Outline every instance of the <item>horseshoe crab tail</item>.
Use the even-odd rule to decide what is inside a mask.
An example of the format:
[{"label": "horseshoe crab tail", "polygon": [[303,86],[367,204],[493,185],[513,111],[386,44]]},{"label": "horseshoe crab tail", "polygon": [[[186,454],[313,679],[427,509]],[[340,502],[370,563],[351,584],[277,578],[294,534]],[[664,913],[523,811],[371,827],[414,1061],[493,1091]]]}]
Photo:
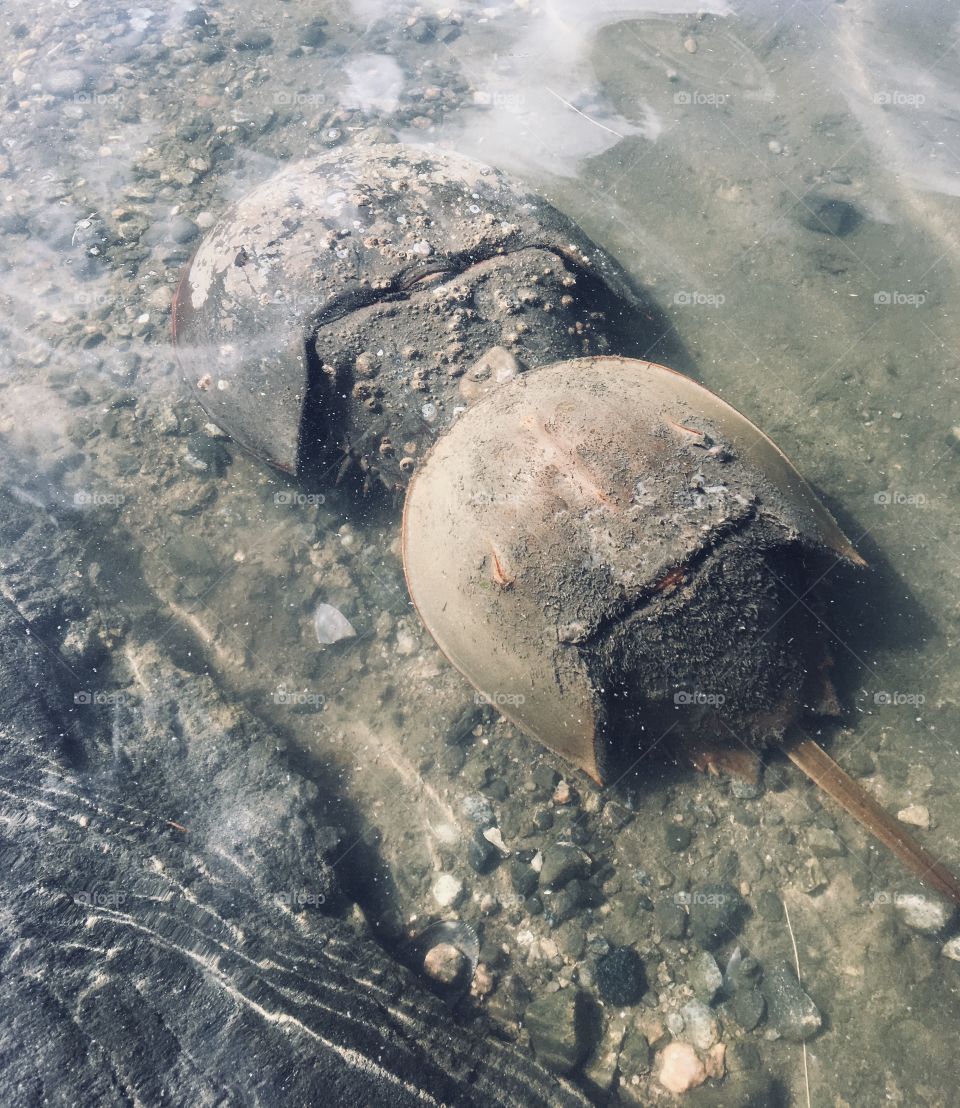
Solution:
[{"label": "horseshoe crab tail", "polygon": [[783,748],[785,753],[811,780],[885,845],[924,883],[960,905],[960,882],[949,869],[936,859],[858,783],[849,776],[814,740],[800,734]]}]

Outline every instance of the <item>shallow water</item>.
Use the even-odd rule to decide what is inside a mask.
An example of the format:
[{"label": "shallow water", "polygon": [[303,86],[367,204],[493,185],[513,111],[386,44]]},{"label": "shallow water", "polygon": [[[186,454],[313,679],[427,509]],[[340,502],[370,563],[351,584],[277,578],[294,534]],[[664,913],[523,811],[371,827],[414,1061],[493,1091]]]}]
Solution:
[{"label": "shallow water", "polygon": [[[954,657],[960,601],[955,502],[960,461],[957,196],[960,191],[959,5],[955,3],[571,3],[462,4],[442,10],[402,3],[210,5],[135,8],[74,0],[6,9],[0,51],[4,100],[0,157],[0,438],[7,486],[56,515],[80,512],[88,529],[91,583],[128,622],[116,665],[135,687],[137,643],[158,643],[187,672],[205,671],[313,759],[330,789],[347,800],[381,868],[353,877],[369,920],[393,938],[427,918],[460,916],[511,952],[497,977],[519,976],[533,996],[591,983],[591,944],[606,940],[639,948],[650,987],[644,1004],[618,1018],[658,1045],[654,1024],[680,1007],[695,942],[665,937],[639,900],[729,878],[752,909],[739,942],[763,964],[794,955],[786,920],[769,905],[787,902],[804,984],[825,1020],[804,1051],[763,1024],[747,1032],[721,1014],[727,1079],[766,1070],[786,1104],[812,1104],[953,1103],[960,964],[942,954],[945,938],[905,926],[894,901],[914,885],[857,828],[773,760],[784,781],[751,800],[689,770],[659,772],[615,792],[635,813],[626,828],[601,831],[603,797],[491,712],[466,745],[449,742],[451,723],[475,700],[422,631],[402,584],[396,512],[361,508],[341,490],[297,486],[208,433],[181,380],[169,338],[169,300],[180,268],[224,206],[290,160],[385,136],[458,151],[510,171],[569,215],[655,298],[671,330],[647,355],[691,374],[760,425],[811,480],[873,569],[865,579],[841,581],[823,622],[833,644],[845,726],[828,729],[834,752],[893,813],[917,805],[930,817],[922,841],[960,868],[959,668]],[[465,799],[488,794],[509,849],[542,849],[580,819],[594,830],[597,902],[554,930],[514,892],[504,867],[480,876],[467,866]],[[629,1105],[668,1098],[654,1077],[623,1064],[621,1084],[591,1071],[591,1096]],[[319,650],[312,617],[319,602],[341,609],[358,634]],[[821,195],[847,202],[856,216],[840,235],[809,228],[809,211]],[[566,773],[580,806],[571,818],[530,777],[535,763]],[[515,1015],[494,993],[475,1002],[527,1048]],[[430,892],[442,871],[466,885],[456,910],[442,910]],[[815,860],[810,830],[834,829],[844,853]],[[665,847],[664,823],[690,827],[694,843],[679,854]],[[556,810],[555,831],[529,831],[532,807]],[[89,674],[91,699],[111,693]],[[320,12],[326,25],[300,40]]]}]

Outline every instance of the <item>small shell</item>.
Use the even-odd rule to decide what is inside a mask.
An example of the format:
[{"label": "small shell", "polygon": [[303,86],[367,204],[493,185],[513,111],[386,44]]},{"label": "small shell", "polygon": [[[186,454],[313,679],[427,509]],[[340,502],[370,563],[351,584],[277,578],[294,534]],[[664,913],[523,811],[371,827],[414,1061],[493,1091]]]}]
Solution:
[{"label": "small shell", "polygon": [[324,647],[346,638],[356,637],[356,630],[345,616],[337,609],[331,605],[324,603],[320,603],[314,612],[313,621],[314,629],[318,643]]}]

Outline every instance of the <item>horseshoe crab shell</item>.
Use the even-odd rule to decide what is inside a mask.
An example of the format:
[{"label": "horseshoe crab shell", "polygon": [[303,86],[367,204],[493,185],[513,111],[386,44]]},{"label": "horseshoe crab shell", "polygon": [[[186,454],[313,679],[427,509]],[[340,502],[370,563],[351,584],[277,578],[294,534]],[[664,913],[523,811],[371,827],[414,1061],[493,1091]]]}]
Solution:
[{"label": "horseshoe crab shell", "polygon": [[675,731],[762,743],[780,737],[812,695],[808,688],[827,660],[809,604],[798,603],[814,582],[813,564],[825,560],[864,564],[836,522],[783,453],[746,418],[693,380],[650,362],[609,357],[575,360],[538,369],[508,384],[463,414],[431,450],[406,495],[402,543],[407,585],[419,614],[441,650],[493,705],[529,733],[601,782],[609,775],[614,745],[640,752]]},{"label": "horseshoe crab shell", "polygon": [[[357,147],[286,167],[234,204],[209,232],[181,277],[172,310],[174,339],[184,374],[206,412],[240,444],[284,471],[297,473],[315,439],[327,441],[340,423],[350,443],[372,443],[363,460],[391,458],[432,423],[431,438],[464,402],[454,381],[489,348],[512,344],[508,358],[536,357],[535,365],[605,348],[583,345],[599,326],[593,287],[599,283],[618,304],[637,306],[623,271],[560,212],[498,171],[458,155],[400,144]],[[492,289],[490,279],[498,267],[520,258],[527,265]],[[529,287],[526,300],[515,286],[526,279],[549,287]],[[431,374],[444,379],[433,388]]]}]

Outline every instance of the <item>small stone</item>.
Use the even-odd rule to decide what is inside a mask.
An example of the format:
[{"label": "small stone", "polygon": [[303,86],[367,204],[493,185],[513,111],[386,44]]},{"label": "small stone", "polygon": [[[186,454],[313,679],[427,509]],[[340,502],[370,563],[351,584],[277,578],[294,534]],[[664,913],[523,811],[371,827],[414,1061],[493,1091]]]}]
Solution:
[{"label": "small stone", "polygon": [[814,827],[807,832],[807,844],[812,853],[818,858],[827,858],[840,857],[846,853],[845,846],[835,833],[828,828]]},{"label": "small stone", "polygon": [[625,946],[616,948],[597,961],[595,977],[599,994],[604,1002],[616,1007],[628,1006],[638,1003],[645,990],[645,978],[643,964],[637,952],[631,947]]},{"label": "small stone", "polygon": [[768,151],[776,155],[782,154],[783,150],[781,143],[776,140],[772,139],[768,142]]},{"label": "small stone", "polygon": [[316,640],[322,646],[327,646],[356,636],[356,630],[347,618],[335,607],[326,603],[319,603],[314,611],[312,622]]},{"label": "small stone", "polygon": [[675,824],[667,824],[664,829],[665,833],[665,843],[668,850],[677,853],[681,853],[687,849],[690,845],[692,840],[692,833],[686,826]]},{"label": "small stone", "polygon": [[496,978],[489,966],[483,963],[479,963],[476,968],[471,988],[471,993],[475,996],[482,998],[490,994],[494,989],[496,982]]},{"label": "small stone", "polygon": [[735,888],[725,884],[712,884],[699,887],[686,894],[689,907],[689,930],[692,937],[705,949],[714,949],[734,937],[739,932],[746,905]]},{"label": "small stone", "polygon": [[560,779],[560,775],[550,766],[541,762],[533,769],[532,776],[533,782],[537,789],[552,791]]},{"label": "small stone", "polygon": [[654,913],[658,928],[662,937],[666,939],[678,940],[682,938],[686,932],[688,917],[682,907],[671,898],[656,901]]},{"label": "small stone", "polygon": [[698,45],[696,41],[692,36],[688,36],[683,41],[683,47],[686,52],[690,54],[695,54],[698,49]]},{"label": "small stone", "polygon": [[581,881],[575,879],[568,882],[560,891],[544,898],[544,916],[549,926],[556,927],[572,917],[587,900],[587,889]]},{"label": "small stone", "polygon": [[234,44],[236,50],[241,51],[259,52],[267,49],[272,45],[273,41],[272,36],[268,33],[264,31],[251,30],[238,36]]},{"label": "small stone", "polygon": [[461,811],[470,821],[481,827],[492,826],[495,822],[495,816],[493,806],[488,798],[480,794],[472,794],[464,797],[461,802]]},{"label": "small stone", "polygon": [[466,956],[455,946],[449,943],[440,943],[429,950],[424,957],[423,968],[426,975],[439,984],[448,987],[454,986],[464,974],[467,964]]},{"label": "small stone", "polygon": [[571,922],[562,926],[558,932],[558,945],[561,953],[575,961],[583,955],[586,944],[586,933],[582,927],[575,923]]},{"label": "small stone", "polygon": [[540,887],[549,890],[560,889],[571,880],[584,878],[589,874],[591,861],[587,855],[572,843],[556,843],[547,847],[543,854],[543,863],[540,874]]},{"label": "small stone", "polygon": [[612,1088],[617,1074],[619,1058],[627,1029],[625,1024],[620,1019],[611,1019],[607,1023],[596,1049],[584,1069],[584,1076],[589,1083],[602,1093],[608,1094]]},{"label": "small stone", "polygon": [[589,1048],[586,1005],[584,995],[577,989],[567,988],[542,996],[528,1006],[524,1014],[523,1021],[539,1061],[557,1073],[568,1074],[577,1068],[584,1059]]},{"label": "small stone", "polygon": [[707,1004],[711,1004],[723,987],[723,975],[714,957],[709,952],[703,952],[692,960],[688,968],[688,980],[697,998]]},{"label": "small stone", "polygon": [[922,805],[916,804],[912,804],[900,810],[897,814],[897,818],[902,822],[925,830],[930,828],[930,816],[928,808]]},{"label": "small stone", "polygon": [[854,205],[844,199],[816,192],[805,194],[797,206],[796,211],[798,222],[806,229],[837,237],[843,237],[855,228],[861,221],[861,214]]},{"label": "small stone", "polygon": [[815,1004],[802,988],[790,966],[784,962],[777,962],[765,973],[761,988],[762,993],[767,1005],[770,1025],[786,1040],[792,1042],[803,1042],[813,1037],[821,1028],[822,1018]]},{"label": "small stone", "polygon": [[44,75],[43,84],[45,91],[52,95],[62,98],[68,98],[76,96],[82,93],[89,83],[89,77],[84,71],[78,68],[55,68]]},{"label": "small stone", "polygon": [[949,959],[960,962],[960,936],[957,936],[946,942],[942,950],[942,954]]},{"label": "small stone", "polygon": [[525,899],[532,895],[538,886],[538,874],[529,864],[518,859],[513,859],[510,863],[509,869],[511,884],[518,895]]},{"label": "small stone", "polygon": [[660,1052],[656,1078],[664,1088],[675,1095],[680,1095],[697,1086],[703,1084],[707,1076],[706,1069],[692,1046],[682,1042],[674,1042],[669,1044]]},{"label": "small stone", "polygon": [[502,856],[500,851],[484,835],[482,830],[477,829],[471,839],[468,849],[468,861],[472,868],[479,874],[483,875],[492,871],[498,864]]},{"label": "small stone", "polygon": [[894,901],[897,912],[905,924],[912,929],[929,934],[937,934],[943,931],[952,920],[955,913],[953,906],[938,898],[921,894],[897,894]]},{"label": "small stone", "polygon": [[440,908],[449,908],[455,906],[462,897],[464,890],[463,882],[451,874],[444,874],[435,883],[432,890],[433,897]]},{"label": "small stone", "polygon": [[170,223],[168,234],[174,243],[183,244],[191,242],[199,236],[200,230],[194,221],[184,216],[176,216]]},{"label": "small stone", "polygon": [[757,1027],[764,1017],[766,1005],[762,993],[757,986],[739,988],[725,1008],[733,1017],[743,1030],[750,1031]]},{"label": "small stone", "polygon": [[712,1012],[702,1001],[695,1000],[687,1003],[681,1008],[680,1013],[684,1021],[684,1034],[688,1041],[700,1051],[707,1051],[719,1040],[719,1032],[717,1022]]},{"label": "small stone", "polygon": [[307,23],[300,31],[297,36],[297,40],[300,45],[315,47],[321,46],[326,41],[327,35],[325,30],[326,20],[322,18],[316,18]]},{"label": "small stone", "polygon": [[573,794],[569,783],[565,780],[561,780],[554,790],[552,799],[555,804],[560,805],[565,805],[570,803]]}]

